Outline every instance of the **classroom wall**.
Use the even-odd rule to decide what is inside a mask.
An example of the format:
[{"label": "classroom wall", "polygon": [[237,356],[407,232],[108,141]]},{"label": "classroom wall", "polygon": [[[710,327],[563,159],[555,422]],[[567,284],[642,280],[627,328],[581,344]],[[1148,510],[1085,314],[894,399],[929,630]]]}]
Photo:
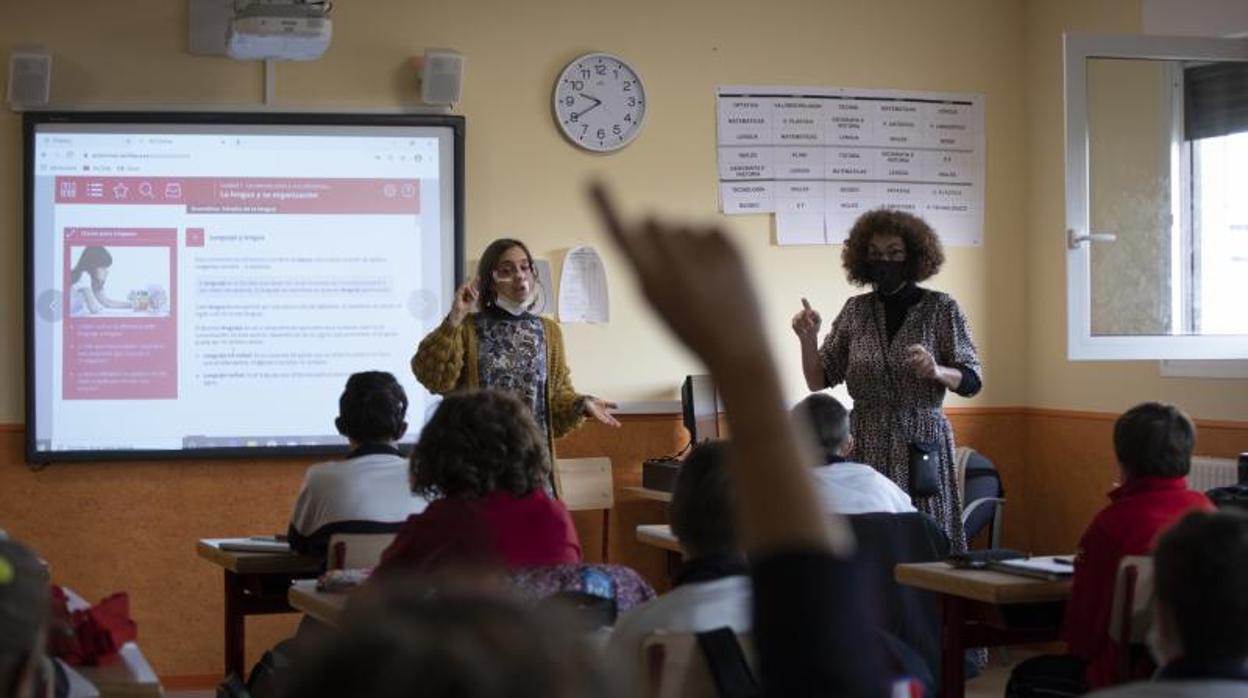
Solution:
[{"label": "classroom wall", "polygon": [[[1027,338],[1027,405],[1051,409],[1118,413],[1143,400],[1166,400],[1180,405],[1194,417],[1216,420],[1248,420],[1248,380],[1161,377],[1158,361],[1078,362],[1066,360],[1064,150],[1062,33],[1066,31],[1094,33],[1139,33],[1142,29],[1140,0],[1028,0],[1025,6],[1026,58],[1022,81],[1027,87],[1027,167],[1030,174],[1026,210],[1027,297],[1025,330]],[[1213,2],[1193,2],[1186,5],[1192,13],[1216,9]],[[1223,29],[1229,34],[1235,27],[1227,25]]]}]

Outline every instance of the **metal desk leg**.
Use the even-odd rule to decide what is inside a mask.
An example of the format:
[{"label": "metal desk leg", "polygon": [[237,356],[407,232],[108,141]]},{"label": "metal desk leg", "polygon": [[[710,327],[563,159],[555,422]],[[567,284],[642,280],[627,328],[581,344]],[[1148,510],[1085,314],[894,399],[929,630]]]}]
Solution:
[{"label": "metal desk leg", "polygon": [[674,586],[683,564],[683,554],[672,551],[667,551],[666,558],[666,564],[669,581]]},{"label": "metal desk leg", "polygon": [[245,619],[243,611],[244,595],[244,585],[239,575],[229,570],[224,571],[224,654],[225,672],[227,676],[232,672],[245,680],[244,668],[245,656]]},{"label": "metal desk leg", "polygon": [[942,594],[942,606],[943,616],[941,629],[942,651],[941,683],[942,687],[941,694],[942,698],[964,698],[965,684],[965,646],[963,633],[965,622],[965,607],[962,599],[951,594]]}]

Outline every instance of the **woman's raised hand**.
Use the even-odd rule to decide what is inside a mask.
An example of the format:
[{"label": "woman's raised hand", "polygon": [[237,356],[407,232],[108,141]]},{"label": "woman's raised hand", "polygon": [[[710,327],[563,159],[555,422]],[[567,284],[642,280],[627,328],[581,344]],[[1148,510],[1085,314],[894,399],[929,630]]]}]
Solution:
[{"label": "woman's raised hand", "polygon": [[805,341],[817,342],[818,334],[821,324],[821,315],[811,307],[807,299],[801,298],[803,309],[794,316],[792,323],[793,330],[800,340]]},{"label": "woman's raised hand", "polygon": [[459,326],[476,305],[479,297],[478,285],[479,279],[475,276],[458,289],[455,294],[450,312],[448,316],[448,320],[452,326]]}]

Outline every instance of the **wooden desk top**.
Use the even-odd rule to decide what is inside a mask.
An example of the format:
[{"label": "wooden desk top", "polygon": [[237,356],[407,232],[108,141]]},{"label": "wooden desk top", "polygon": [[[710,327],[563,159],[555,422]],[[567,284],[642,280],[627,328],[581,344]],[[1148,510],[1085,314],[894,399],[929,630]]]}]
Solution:
[{"label": "wooden desk top", "polygon": [[953,568],[944,562],[925,563],[900,564],[895,567],[895,579],[900,583],[931,591],[999,605],[1009,604],[1063,601],[1070,597],[1071,581],[1046,581],[986,570],[970,570]]},{"label": "wooden desk top", "polygon": [[221,550],[218,546],[221,541],[234,539],[202,539],[197,542],[196,548],[198,556],[233,572],[239,574],[302,574],[319,572],[323,562],[316,557],[307,557],[292,553],[246,552]]},{"label": "wooden desk top", "polygon": [[94,685],[102,698],[160,698],[165,694],[158,678],[135,642],[127,642],[120,648],[118,657],[100,666],[86,666],[74,667],[74,670]]},{"label": "wooden desk top", "polygon": [[670,492],[635,486],[623,487],[624,492],[635,495],[648,500],[670,503],[672,496]]},{"label": "wooden desk top", "polygon": [[669,525],[662,524],[660,525],[639,525],[636,529],[636,537],[639,542],[666,550],[671,552],[682,553],[683,549],[672,532]]},{"label": "wooden desk top", "polygon": [[315,619],[330,626],[337,626],[351,592],[325,592],[316,590],[316,580],[297,580],[292,582],[291,586],[288,592],[288,601],[292,607],[305,613]]}]

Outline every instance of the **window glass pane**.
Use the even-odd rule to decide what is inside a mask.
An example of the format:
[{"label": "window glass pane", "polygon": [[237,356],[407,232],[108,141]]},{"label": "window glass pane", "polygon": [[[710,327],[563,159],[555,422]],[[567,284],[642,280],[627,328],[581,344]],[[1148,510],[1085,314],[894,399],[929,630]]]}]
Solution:
[{"label": "window glass pane", "polygon": [[1193,262],[1194,323],[1199,334],[1248,334],[1248,133],[1237,133],[1232,135],[1198,140],[1193,143]]},{"label": "window glass pane", "polygon": [[1176,65],[1169,60],[1089,59],[1087,66],[1087,96],[1089,171],[1089,211],[1091,232],[1116,235],[1116,240],[1090,243],[1091,328],[1093,336],[1169,335],[1183,332],[1182,288],[1177,257],[1181,249],[1181,230],[1175,215],[1174,174],[1178,155],[1176,132]]}]

